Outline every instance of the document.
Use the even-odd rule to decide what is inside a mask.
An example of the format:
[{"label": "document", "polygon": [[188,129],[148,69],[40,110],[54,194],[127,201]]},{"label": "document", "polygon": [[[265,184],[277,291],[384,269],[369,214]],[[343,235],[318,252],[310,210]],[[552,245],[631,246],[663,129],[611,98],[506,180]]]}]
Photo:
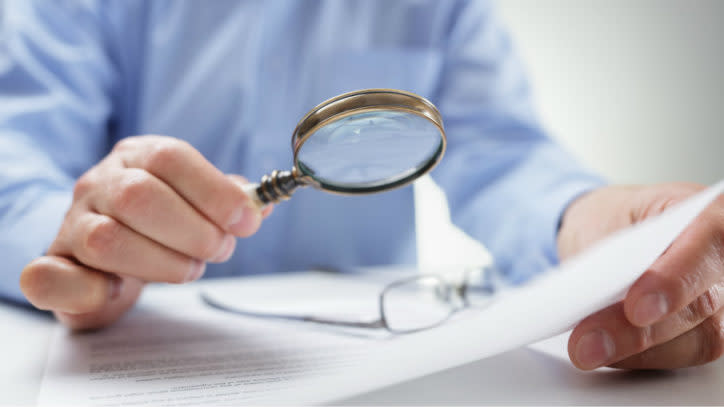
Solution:
[{"label": "document", "polygon": [[354,316],[377,315],[377,300],[382,281],[358,281],[354,278],[320,273],[305,273],[197,283],[185,286],[153,286],[144,294],[137,308],[110,329],[90,334],[72,334],[59,325],[53,338],[38,402],[42,405],[102,406],[169,406],[251,404],[313,404],[335,401],[501,353],[564,332],[588,315],[621,299],[628,288],[695,217],[723,191],[724,181],[655,217],[609,237],[559,267],[550,270],[520,287],[506,291],[485,308],[467,309],[438,327],[409,335],[393,335],[382,332],[345,330],[306,323],[256,319],[224,313],[204,305],[199,298],[200,288],[233,306],[288,313],[325,312]]},{"label": "document", "polygon": [[[356,363],[365,357],[370,344],[369,338],[328,333],[323,330],[302,328],[296,324],[281,324],[241,318],[210,309],[199,300],[198,290],[184,287],[178,289],[154,287],[145,295],[137,309],[111,328],[94,334],[72,334],[62,328],[57,329],[39,400],[39,405],[150,406],[183,405],[216,405],[271,401],[279,394],[294,394],[300,378],[311,376],[322,378]],[[289,278],[305,284],[323,279],[313,274]],[[275,289],[266,281],[255,286],[261,289]]]}]

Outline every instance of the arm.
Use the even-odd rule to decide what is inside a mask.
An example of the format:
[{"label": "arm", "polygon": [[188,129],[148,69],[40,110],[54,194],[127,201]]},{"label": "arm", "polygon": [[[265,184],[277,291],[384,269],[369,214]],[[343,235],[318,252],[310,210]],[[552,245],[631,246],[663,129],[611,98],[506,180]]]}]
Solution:
[{"label": "arm", "polygon": [[530,91],[520,64],[512,52],[510,39],[495,19],[487,2],[469,2],[455,13],[447,39],[444,71],[440,90],[433,99],[442,112],[449,141],[448,153],[432,176],[447,192],[453,221],[471,236],[482,241],[492,253],[499,268],[514,282],[519,282],[557,262],[556,237],[559,221],[564,210],[573,199],[584,192],[602,185],[603,181],[583,168],[559,146],[547,137],[540,127],[533,111]]},{"label": "arm", "polygon": [[[624,300],[586,318],[575,328],[569,340],[568,350],[571,359],[578,368],[592,369],[602,366],[625,368],[668,369],[697,365],[717,360],[724,352],[724,214],[724,199],[720,198],[707,208],[672,244],[665,252],[630,288]],[[573,255],[606,235],[660,213],[668,207],[687,198],[704,188],[700,185],[688,184],[663,184],[648,186],[616,186],[601,188],[576,200],[566,212],[558,238],[560,256],[564,259]]]},{"label": "arm", "polygon": [[7,1],[3,3],[0,42],[0,175],[0,258],[4,259],[0,279],[0,296],[23,302],[18,283],[20,273],[25,264],[48,249],[70,204],[74,180],[108,151],[107,128],[111,120],[116,74],[112,63],[105,50],[97,18],[87,9],[79,7],[63,7],[60,2]]},{"label": "arm", "polygon": [[207,262],[226,262],[235,249],[236,237],[252,235],[261,223],[262,212],[251,205],[239,185],[245,181],[223,174],[188,143],[170,137],[154,136],[126,137],[111,149],[108,140],[116,124],[124,124],[123,117],[114,117],[121,110],[115,106],[120,96],[115,93],[122,75],[114,70],[113,46],[103,40],[123,41],[103,32],[107,8],[93,7],[94,3],[65,1],[32,3],[20,1],[8,3],[4,58],[0,59],[0,82],[7,100],[0,115],[0,154],[12,169],[0,178],[0,214],[4,227],[0,232],[0,254],[7,259],[2,289],[5,295],[19,300],[18,280],[23,294],[35,307],[53,311],[60,321],[75,329],[97,328],[112,323],[136,302],[145,281],[181,283],[201,278]]},{"label": "arm", "polygon": [[[443,111],[452,148],[435,176],[448,192],[454,221],[487,245],[504,271],[516,282],[560,260],[564,260],[609,234],[654,215],[700,190],[701,186],[686,184],[602,187],[602,181],[581,168],[559,147],[546,138],[536,123],[530,104],[530,95],[519,66],[511,54],[509,41],[486,9],[478,2],[459,12],[449,39],[448,66],[437,102]],[[606,366],[625,368],[666,369],[697,365],[718,359],[724,352],[724,278],[722,260],[724,256],[724,201],[720,199],[708,208],[631,288],[623,301],[588,317],[577,326],[569,339],[569,354],[574,364],[583,370]]]}]

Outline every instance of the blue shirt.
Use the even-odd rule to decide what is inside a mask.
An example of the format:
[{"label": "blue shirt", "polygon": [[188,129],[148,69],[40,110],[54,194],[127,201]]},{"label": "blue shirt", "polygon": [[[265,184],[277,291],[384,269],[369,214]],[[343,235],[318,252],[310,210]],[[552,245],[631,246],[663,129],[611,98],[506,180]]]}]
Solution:
[{"label": "blue shirt", "polygon": [[[0,45],[0,296],[22,299],[17,280],[24,265],[47,250],[69,208],[74,181],[107,154],[118,139],[145,133],[164,134],[187,140],[224,172],[241,174],[254,181],[274,169],[291,168],[290,137],[297,121],[314,105],[337,94],[363,88],[399,88],[423,95],[439,106],[449,140],[447,154],[431,175],[447,193],[454,223],[490,248],[500,268],[515,282],[557,262],[555,239],[559,218],[568,203],[584,191],[600,185],[601,180],[583,169],[542,131],[531,104],[530,90],[507,36],[487,2],[402,0],[354,1],[189,1],[171,0],[135,1],[6,0],[2,14]],[[291,201],[280,204],[255,236],[241,241],[230,262],[209,266],[207,275],[220,276],[322,267],[415,263],[413,189],[406,187],[391,192],[361,197],[342,197],[311,190],[298,191]]]}]

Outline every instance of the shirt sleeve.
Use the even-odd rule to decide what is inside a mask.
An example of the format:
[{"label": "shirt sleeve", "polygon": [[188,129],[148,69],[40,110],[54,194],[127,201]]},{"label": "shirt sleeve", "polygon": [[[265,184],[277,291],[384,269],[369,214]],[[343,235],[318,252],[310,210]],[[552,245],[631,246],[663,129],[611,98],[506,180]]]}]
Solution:
[{"label": "shirt sleeve", "polygon": [[0,257],[0,297],[24,302],[18,283],[21,270],[28,262],[44,253],[57,233],[65,213],[70,205],[74,180],[104,155],[108,148],[108,133],[115,75],[113,63],[104,44],[99,22],[88,2],[42,1],[8,0],[0,3],[0,134]]},{"label": "shirt sleeve", "polygon": [[514,54],[509,37],[494,16],[490,4],[486,2],[470,1],[456,11],[447,34],[441,86],[433,100],[441,111],[448,140],[448,150],[440,165],[431,175],[447,194],[453,222],[470,235],[484,243],[494,257],[497,267],[513,282],[520,282],[558,262],[556,240],[560,218],[568,204],[582,193],[600,186],[605,182],[600,177],[584,168],[568,153],[545,134],[537,120],[532,104],[531,92],[521,65]]}]

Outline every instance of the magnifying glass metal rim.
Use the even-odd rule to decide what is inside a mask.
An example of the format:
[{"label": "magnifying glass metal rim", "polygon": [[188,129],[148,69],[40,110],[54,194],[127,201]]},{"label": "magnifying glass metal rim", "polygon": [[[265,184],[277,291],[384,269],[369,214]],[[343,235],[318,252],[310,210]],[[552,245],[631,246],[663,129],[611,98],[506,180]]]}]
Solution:
[{"label": "magnifying glass metal rim", "polygon": [[[360,195],[390,190],[404,186],[433,169],[442,158],[446,149],[447,141],[440,113],[432,103],[423,97],[410,92],[394,89],[378,88],[359,90],[345,93],[325,101],[310,110],[298,123],[292,135],[293,167],[291,171],[275,171],[263,176],[259,184],[248,184],[241,188],[260,209],[268,204],[288,200],[298,187],[310,185],[328,192],[344,195]],[[426,119],[436,126],[441,137],[440,144],[431,157],[422,165],[400,175],[398,179],[376,183],[371,183],[367,186],[358,184],[347,186],[324,182],[314,178],[308,169],[299,161],[298,154],[305,142],[317,131],[327,125],[350,116],[379,111],[393,111],[409,113]]]},{"label": "magnifying glass metal rim", "polygon": [[[436,107],[425,98],[410,92],[394,89],[379,88],[359,90],[346,93],[325,101],[315,107],[300,120],[292,135],[292,143],[294,167],[293,172],[299,177],[302,182],[330,192],[345,195],[360,195],[395,189],[406,185],[434,168],[444,155],[447,142],[441,116]],[[313,178],[304,164],[299,161],[298,154],[305,142],[318,130],[332,123],[354,115],[381,111],[395,111],[413,114],[425,118],[437,127],[441,136],[441,143],[430,159],[421,166],[395,180],[387,182],[375,183],[366,186],[358,184],[347,187],[326,182]]]}]

